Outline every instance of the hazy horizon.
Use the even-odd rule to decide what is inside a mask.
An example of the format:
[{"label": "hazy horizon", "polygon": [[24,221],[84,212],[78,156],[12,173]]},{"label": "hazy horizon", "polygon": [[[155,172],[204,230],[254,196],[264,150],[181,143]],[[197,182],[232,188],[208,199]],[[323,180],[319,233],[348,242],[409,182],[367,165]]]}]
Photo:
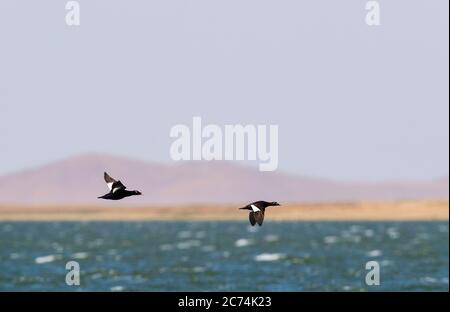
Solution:
[{"label": "hazy horizon", "polygon": [[[87,152],[67,156],[56,159],[31,166],[25,167],[12,171],[7,172],[0,174],[0,178],[3,177],[11,176],[39,169],[59,163],[81,158],[100,157],[106,159],[119,159],[142,162],[149,164],[165,166],[171,167],[183,164],[196,163],[207,163],[207,160],[198,160],[163,162],[156,161],[140,158],[139,156],[135,156],[97,152]],[[428,182],[437,181],[443,179],[449,179],[449,174],[445,173],[439,176],[421,179],[410,179],[404,180],[400,179],[372,180],[369,179],[365,180],[342,180],[326,177],[314,175],[307,175],[294,172],[290,172],[285,170],[279,169],[274,172],[284,175],[294,176],[315,179],[319,179],[324,181],[350,183],[384,183],[409,182],[413,183],[418,182]],[[220,161],[213,160],[212,162],[222,162],[225,164],[230,164],[245,169],[252,169],[256,171],[258,170],[257,166],[248,162],[242,161],[230,161],[226,160]]]},{"label": "hazy horizon", "polygon": [[201,116],[205,124],[279,124],[279,172],[344,181],[432,180],[449,175],[449,98],[448,1],[381,1],[381,25],[369,27],[365,23],[365,1],[239,1],[215,2],[200,0],[193,2],[175,1],[81,1],[81,26],[71,28],[65,24],[65,2],[43,1],[5,0],[0,2],[0,37],[2,44],[0,55],[0,176],[86,153],[110,154],[169,164],[170,128],[177,124],[192,125],[192,116]]}]

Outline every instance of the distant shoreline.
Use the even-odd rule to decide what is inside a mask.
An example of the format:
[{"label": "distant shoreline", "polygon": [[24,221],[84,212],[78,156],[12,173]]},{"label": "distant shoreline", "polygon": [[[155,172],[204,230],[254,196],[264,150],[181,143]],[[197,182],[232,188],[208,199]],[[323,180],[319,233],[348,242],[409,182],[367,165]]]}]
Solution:
[{"label": "distant shoreline", "polygon": [[[236,220],[247,221],[248,215],[247,211],[238,210],[236,206],[204,205],[191,205],[171,207],[157,207],[115,206],[59,205],[38,206],[28,205],[6,205],[0,204],[0,221],[191,221]],[[266,212],[266,219],[277,221],[419,221],[449,220],[449,200],[413,201],[367,202],[341,203],[291,204],[278,207],[271,207]]]}]

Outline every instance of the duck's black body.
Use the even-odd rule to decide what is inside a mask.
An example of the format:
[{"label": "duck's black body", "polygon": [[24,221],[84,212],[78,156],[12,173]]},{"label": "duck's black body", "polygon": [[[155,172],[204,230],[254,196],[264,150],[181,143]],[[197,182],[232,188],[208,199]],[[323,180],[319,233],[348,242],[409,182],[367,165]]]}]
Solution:
[{"label": "duck's black body", "polygon": [[263,223],[264,219],[265,209],[270,206],[280,206],[280,204],[276,202],[257,201],[239,209],[250,210],[249,217],[250,224],[253,226],[257,223],[260,227]]},{"label": "duck's black body", "polygon": [[118,200],[123,199],[123,198],[135,195],[140,195],[142,194],[138,191],[119,190],[114,193],[111,192],[100,197],[98,197],[99,199]]},{"label": "duck's black body", "polygon": [[126,186],[125,186],[120,182],[122,181],[117,181],[109,176],[105,171],[104,176],[105,182],[106,182],[110,190],[110,192],[102,196],[98,197],[100,199],[115,200],[119,200],[124,198],[127,197],[135,195],[142,195],[141,192],[134,190],[132,191],[126,190]]}]

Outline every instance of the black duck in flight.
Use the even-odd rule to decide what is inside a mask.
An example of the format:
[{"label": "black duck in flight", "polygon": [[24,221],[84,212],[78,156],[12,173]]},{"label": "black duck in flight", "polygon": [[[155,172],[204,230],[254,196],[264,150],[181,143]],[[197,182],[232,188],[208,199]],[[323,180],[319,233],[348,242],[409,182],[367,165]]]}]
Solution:
[{"label": "black duck in flight", "polygon": [[126,186],[121,183],[121,181],[117,181],[111,177],[105,172],[104,173],[104,178],[110,190],[110,192],[97,198],[101,199],[114,200],[118,200],[122,199],[126,197],[137,195],[142,195],[142,193],[136,190],[131,191],[127,190],[126,191]]},{"label": "black duck in flight", "polygon": [[277,202],[276,202],[257,201],[239,209],[250,210],[249,215],[249,220],[251,225],[253,226],[257,223],[260,227],[263,223],[264,219],[265,209],[270,206],[279,206],[281,205]]}]

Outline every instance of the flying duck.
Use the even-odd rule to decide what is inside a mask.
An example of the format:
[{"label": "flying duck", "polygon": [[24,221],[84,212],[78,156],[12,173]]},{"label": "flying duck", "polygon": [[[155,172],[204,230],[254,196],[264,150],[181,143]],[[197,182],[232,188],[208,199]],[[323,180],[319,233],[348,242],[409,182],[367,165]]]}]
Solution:
[{"label": "flying duck", "polygon": [[251,225],[254,226],[257,222],[260,227],[264,221],[264,217],[265,209],[270,206],[279,206],[281,205],[277,202],[276,202],[257,201],[239,209],[250,210],[249,215],[249,220]]},{"label": "flying duck", "polygon": [[135,195],[142,195],[140,191],[134,190],[132,191],[126,190],[126,186],[125,186],[120,182],[122,181],[117,181],[111,177],[105,172],[104,173],[104,178],[107,185],[110,190],[110,192],[98,198],[102,199],[115,200],[119,200],[124,198],[127,197]]}]

